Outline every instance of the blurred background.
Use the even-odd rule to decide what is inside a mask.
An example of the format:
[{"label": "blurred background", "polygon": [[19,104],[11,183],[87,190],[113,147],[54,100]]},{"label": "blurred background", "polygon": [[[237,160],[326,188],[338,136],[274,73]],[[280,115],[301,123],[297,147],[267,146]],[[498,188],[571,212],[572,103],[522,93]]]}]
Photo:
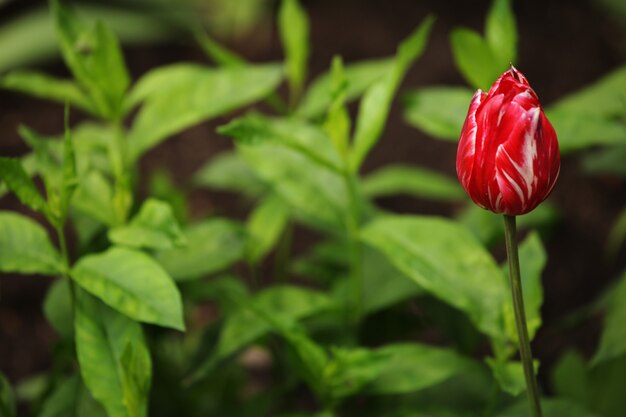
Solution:
[{"label": "blurred background", "polygon": [[[311,18],[312,46],[311,77],[326,71],[334,54],[341,54],[346,62],[393,55],[396,45],[429,13],[438,17],[425,53],[409,73],[390,118],[384,137],[365,165],[366,172],[392,162],[421,165],[455,177],[455,145],[449,142],[437,141],[407,124],[402,118],[402,92],[428,85],[466,85],[454,65],[449,42],[450,31],[461,24],[481,32],[489,1],[393,0],[302,0]],[[626,183],[622,177],[608,174],[591,175],[581,168],[581,152],[564,157],[560,179],[551,199],[561,214],[546,245],[550,259],[542,280],[545,288],[544,325],[534,343],[535,355],[547,366],[568,346],[576,346],[584,353],[591,354],[597,345],[601,318],[553,331],[562,318],[595,300],[626,267],[626,252],[623,247],[616,256],[607,257],[605,248],[610,229],[626,204]],[[193,33],[206,30],[212,37],[252,62],[280,61],[282,53],[275,22],[276,0],[105,0],[74,2],[81,14],[93,20],[102,19],[119,35],[133,80],[150,69],[169,63],[187,61],[210,64]],[[545,105],[589,84],[625,63],[626,53],[626,0],[527,0],[514,2],[519,34],[518,69],[524,73]],[[56,336],[45,320],[40,307],[50,280],[42,277],[0,275],[0,369],[14,382],[49,367],[49,355]],[[70,76],[59,56],[54,32],[45,1],[27,0],[0,0],[0,74],[15,68],[37,68],[60,77]],[[145,157],[140,168],[145,179],[163,169],[170,172],[176,185],[184,188],[193,173],[207,160],[232,146],[230,140],[215,134],[215,128],[229,119],[223,118],[194,127],[160,145]],[[22,123],[45,135],[59,134],[63,129],[63,107],[0,89],[0,155],[19,156],[28,150],[16,132]],[[243,218],[247,209],[234,196],[225,193],[193,190],[188,208],[191,218],[214,213]],[[459,207],[399,197],[382,198],[380,206],[396,212],[453,215]],[[0,199],[0,209],[19,210],[19,204],[12,196]],[[309,236],[299,231],[295,245],[304,247]],[[87,116],[74,111],[71,117],[73,124]]]}]

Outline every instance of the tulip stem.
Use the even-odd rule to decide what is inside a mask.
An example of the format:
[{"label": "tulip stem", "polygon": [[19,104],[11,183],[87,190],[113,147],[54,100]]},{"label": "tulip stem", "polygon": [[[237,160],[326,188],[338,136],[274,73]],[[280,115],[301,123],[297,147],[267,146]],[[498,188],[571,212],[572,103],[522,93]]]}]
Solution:
[{"label": "tulip stem", "polygon": [[509,273],[513,302],[514,311],[518,336],[520,354],[523,367],[531,410],[532,417],[541,417],[542,415],[537,384],[534,372],[533,361],[526,321],[522,290],[520,268],[516,235],[516,216],[504,215],[505,237],[506,246],[509,269]]}]

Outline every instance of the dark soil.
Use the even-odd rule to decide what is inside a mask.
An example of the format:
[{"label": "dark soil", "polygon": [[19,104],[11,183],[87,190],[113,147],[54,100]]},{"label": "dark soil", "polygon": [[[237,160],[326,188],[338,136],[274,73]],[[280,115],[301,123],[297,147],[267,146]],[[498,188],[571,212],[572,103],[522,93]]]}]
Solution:
[{"label": "dark soil", "polygon": [[[566,349],[577,348],[587,355],[592,354],[598,340],[601,318],[565,328],[558,327],[562,318],[591,302],[616,278],[626,265],[625,251],[614,261],[607,260],[604,249],[607,234],[617,214],[626,204],[626,184],[615,177],[588,177],[579,169],[578,156],[567,156],[562,163],[561,178],[550,200],[561,210],[562,220],[547,243],[549,262],[544,274],[545,300],[543,309],[544,325],[534,344],[535,354],[547,369]],[[341,54],[347,62],[392,54],[398,43],[429,13],[437,14],[437,22],[426,52],[407,77],[404,89],[437,84],[465,84],[454,67],[447,37],[453,27],[463,25],[482,31],[483,19],[488,6],[488,1],[340,0],[310,0],[306,4],[312,18],[313,46],[312,71],[314,75],[325,70],[334,54]],[[527,77],[546,104],[582,87],[620,65],[626,56],[626,26],[620,26],[592,2],[563,0],[553,1],[516,1],[520,40],[520,57],[518,67]],[[51,279],[43,277],[0,275],[0,369],[14,382],[49,368],[49,353],[55,342],[55,334],[45,322],[40,306]],[[454,176],[455,145],[431,139],[403,122],[400,105],[395,105],[384,138],[366,163],[364,171],[369,171],[389,163],[404,163],[425,166]],[[230,146],[230,141],[215,134],[214,129],[223,119],[197,126],[170,140],[148,154],[140,166],[143,175],[162,167],[173,172],[176,181],[181,184],[209,158]],[[0,90],[0,155],[19,155],[26,151],[16,132],[17,125],[26,124],[45,134],[56,134],[62,131],[62,107]],[[126,49],[127,60],[134,78],[157,65],[181,60],[205,62],[202,53],[190,40],[181,39],[167,45]],[[273,31],[260,29],[257,33],[230,42],[233,48],[254,61],[279,60],[281,54],[278,39]],[[191,213],[196,217],[210,213],[243,213],[238,201],[219,193],[195,192],[191,200]],[[396,211],[451,215],[456,207],[404,198],[388,198],[380,202],[385,208]],[[43,69],[62,76],[67,72],[59,61],[47,64]],[[13,210],[20,206],[11,198],[3,198],[0,208]],[[13,14],[35,2],[26,2],[6,7]],[[73,115],[73,122],[81,119],[83,115]]]}]

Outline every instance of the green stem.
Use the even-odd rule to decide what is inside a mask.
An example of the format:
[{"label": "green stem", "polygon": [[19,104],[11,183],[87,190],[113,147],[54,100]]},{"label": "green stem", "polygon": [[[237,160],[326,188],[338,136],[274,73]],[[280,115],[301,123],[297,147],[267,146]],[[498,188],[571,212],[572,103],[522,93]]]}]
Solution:
[{"label": "green stem", "polygon": [[538,390],[537,383],[535,378],[532,355],[527,328],[523,298],[516,232],[516,217],[512,216],[504,215],[505,237],[507,254],[509,266],[509,275],[510,279],[514,310],[519,342],[519,347],[531,410],[532,417],[541,417],[542,415]]},{"label": "green stem", "polygon": [[63,264],[63,278],[68,280],[70,290],[72,306],[75,304],[75,292],[74,283],[69,275],[70,264],[69,253],[66,239],[64,229],[64,222],[60,222],[54,225],[58,238],[60,247]]},{"label": "green stem", "polygon": [[353,311],[352,312],[354,323],[358,323],[360,319],[362,307],[362,281],[361,248],[359,238],[359,222],[360,214],[357,189],[354,176],[350,171],[345,171],[344,178],[348,189],[349,199],[349,211],[347,219],[347,235],[349,248],[350,262],[350,273],[351,279]]}]

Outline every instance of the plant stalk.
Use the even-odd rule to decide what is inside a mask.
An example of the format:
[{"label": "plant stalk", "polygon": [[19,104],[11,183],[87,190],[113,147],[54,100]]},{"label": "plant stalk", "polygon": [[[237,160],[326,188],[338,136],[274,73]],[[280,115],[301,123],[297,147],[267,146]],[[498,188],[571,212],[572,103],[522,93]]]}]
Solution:
[{"label": "plant stalk", "polygon": [[63,264],[64,270],[63,274],[63,278],[67,280],[69,284],[72,306],[74,306],[76,297],[75,292],[74,282],[69,275],[70,264],[69,253],[66,239],[64,229],[64,222],[60,222],[59,224],[54,224],[55,228],[58,238]]},{"label": "plant stalk", "polygon": [[505,238],[508,262],[509,266],[509,273],[517,331],[518,334],[520,354],[524,372],[532,417],[542,417],[538,388],[534,372],[533,361],[526,320],[522,290],[518,248],[516,237],[516,216],[504,215]]},{"label": "plant stalk", "polygon": [[350,262],[350,270],[352,293],[352,301],[353,305],[352,318],[355,324],[359,322],[361,316],[362,304],[362,259],[359,237],[359,222],[360,214],[357,190],[354,175],[347,170],[344,174],[345,181],[349,192],[349,203],[350,209],[347,220],[347,235],[349,248]]}]

